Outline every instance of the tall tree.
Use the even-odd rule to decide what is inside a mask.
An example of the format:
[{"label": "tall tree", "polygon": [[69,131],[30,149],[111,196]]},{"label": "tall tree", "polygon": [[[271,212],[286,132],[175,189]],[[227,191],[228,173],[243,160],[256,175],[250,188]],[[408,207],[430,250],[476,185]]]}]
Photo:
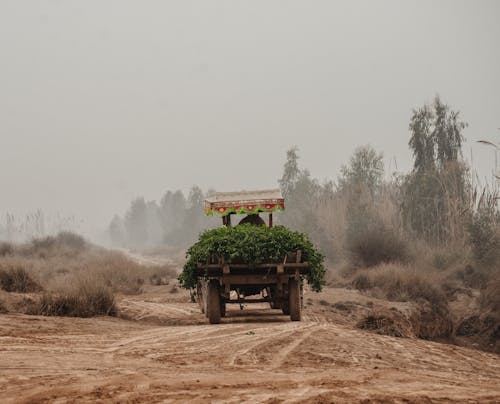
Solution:
[{"label": "tall tree", "polygon": [[367,190],[373,195],[380,186],[382,184],[384,172],[383,155],[382,153],[377,153],[370,145],[366,146],[358,147],[350,158],[349,165],[343,165],[341,168],[341,175],[339,178],[339,188],[343,190],[348,190],[345,188],[362,188]]},{"label": "tall tree", "polygon": [[409,127],[411,134],[409,144],[414,156],[414,169],[405,179],[403,183],[403,199],[402,203],[403,213],[407,227],[430,242],[439,243],[447,243],[461,235],[464,228],[462,214],[467,205],[469,186],[467,178],[467,167],[461,159],[462,153],[463,131],[467,126],[466,122],[461,122],[458,111],[453,111],[436,96],[431,105],[425,105],[421,108],[413,111]]},{"label": "tall tree", "polygon": [[127,232],[128,240],[132,245],[143,245],[147,243],[148,239],[146,204],[144,198],[140,197],[133,200],[130,207],[125,216],[125,227]]},{"label": "tall tree", "polygon": [[298,149],[295,145],[287,151],[286,162],[285,162],[283,174],[279,182],[283,196],[286,198],[292,193],[296,183],[301,173],[299,168],[298,161],[299,160],[298,153]]},{"label": "tall tree", "polygon": [[125,230],[123,220],[120,216],[114,214],[114,216],[110,223],[108,230],[111,241],[114,246],[120,246],[124,244],[125,240]]}]

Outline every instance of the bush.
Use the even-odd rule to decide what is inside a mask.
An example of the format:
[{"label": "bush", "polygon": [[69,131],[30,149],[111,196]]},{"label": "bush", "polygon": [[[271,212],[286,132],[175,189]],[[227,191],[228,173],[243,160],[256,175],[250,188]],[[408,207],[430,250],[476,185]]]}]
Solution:
[{"label": "bush", "polygon": [[9,311],[5,303],[1,300],[0,301],[0,314],[5,314],[9,312]]},{"label": "bush", "polygon": [[161,285],[168,285],[171,279],[175,278],[176,274],[175,269],[169,266],[163,266],[156,269],[152,269],[153,273],[150,275],[149,279],[151,284],[156,286]]},{"label": "bush", "polygon": [[385,313],[370,313],[361,319],[356,325],[358,328],[375,332],[381,335],[387,335],[395,337],[407,337],[412,335],[407,329],[410,328],[405,322],[393,315],[389,315]]},{"label": "bush", "polygon": [[3,257],[8,255],[12,255],[14,251],[14,246],[10,243],[4,242],[0,242],[0,257]]},{"label": "bush", "polygon": [[488,209],[482,209],[473,215],[473,216],[468,226],[468,231],[474,257],[477,262],[487,266],[492,266],[500,260],[500,235],[497,223],[497,217],[495,213]]},{"label": "bush", "polygon": [[66,255],[73,256],[85,250],[88,246],[84,238],[71,232],[61,232],[55,236],[49,236],[41,238],[34,238],[29,245],[24,248],[23,252],[25,256],[36,256],[44,258],[48,255]]},{"label": "bush", "polygon": [[496,279],[493,279],[488,286],[482,292],[480,301],[482,308],[489,310],[492,314],[493,312],[500,321],[500,272],[496,272]]},{"label": "bush", "polygon": [[379,288],[384,294],[387,299],[393,301],[415,301],[424,300],[430,303],[433,308],[446,311],[446,298],[443,292],[439,289],[435,287],[431,279],[427,279],[423,274],[411,268],[393,265],[387,265],[358,273],[354,278],[352,282],[353,286],[360,290],[366,290],[374,288]]},{"label": "bush", "polygon": [[368,275],[361,273],[362,274],[357,274],[352,281],[352,285],[357,289],[361,291],[367,290],[372,288],[374,287],[373,283]]},{"label": "bush", "polygon": [[116,315],[116,310],[114,296],[110,289],[96,281],[87,280],[85,281],[80,281],[76,287],[72,290],[67,292],[58,294],[52,293],[45,293],[37,303],[33,304],[31,308],[28,310],[29,314],[49,316],[86,317],[90,317],[102,315]]},{"label": "bush", "polygon": [[267,262],[278,263],[283,262],[285,256],[289,253],[301,250],[303,260],[309,262],[311,268],[311,272],[307,279],[312,286],[313,290],[320,291],[324,283],[325,269],[323,265],[324,256],[316,250],[305,234],[291,231],[282,226],[276,226],[271,228],[247,224],[234,227],[222,227],[206,231],[200,235],[199,241],[192,246],[187,252],[187,261],[178,279],[181,286],[185,288],[193,288],[196,284],[196,272],[197,263],[208,263],[212,256],[223,256],[226,263],[236,263],[241,262],[251,264],[258,264]]},{"label": "bush", "polygon": [[356,264],[369,267],[383,263],[396,262],[407,262],[409,257],[408,247],[407,243],[392,230],[386,228],[380,224],[370,224],[365,228],[358,231],[352,231],[348,234],[346,247],[352,261]]},{"label": "bush", "polygon": [[11,267],[7,269],[0,269],[0,288],[8,292],[16,292],[23,293],[36,292],[41,290],[41,287],[31,276],[24,268],[20,267]]}]

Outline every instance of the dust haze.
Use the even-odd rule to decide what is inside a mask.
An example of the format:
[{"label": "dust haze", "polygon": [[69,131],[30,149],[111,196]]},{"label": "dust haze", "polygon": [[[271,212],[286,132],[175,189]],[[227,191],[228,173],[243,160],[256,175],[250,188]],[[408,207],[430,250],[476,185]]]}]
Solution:
[{"label": "dust haze", "polygon": [[158,202],[165,191],[181,189],[186,195],[193,185],[220,190],[275,188],[288,147],[298,145],[304,164],[317,179],[335,179],[357,145],[370,144],[383,153],[388,171],[406,171],[412,166],[408,149],[408,122],[412,110],[438,94],[462,113],[469,126],[466,132],[465,158],[473,152],[473,163],[481,178],[491,178],[493,151],[475,143],[479,138],[499,138],[500,56],[496,45],[500,36],[498,2],[388,2],[265,2],[150,2],[146,5],[133,1],[79,2],[47,1],[31,2],[3,1],[0,7],[0,158],[1,216],[11,213],[22,219],[40,209],[53,223],[58,215],[71,221],[75,230],[100,239],[114,213],[124,213],[131,199],[142,196]]},{"label": "dust haze", "polygon": [[0,4],[0,337],[2,341],[0,368],[0,402],[249,402],[268,403],[389,402],[500,402],[500,57],[499,1],[289,1],[285,2],[201,1],[4,1]]}]

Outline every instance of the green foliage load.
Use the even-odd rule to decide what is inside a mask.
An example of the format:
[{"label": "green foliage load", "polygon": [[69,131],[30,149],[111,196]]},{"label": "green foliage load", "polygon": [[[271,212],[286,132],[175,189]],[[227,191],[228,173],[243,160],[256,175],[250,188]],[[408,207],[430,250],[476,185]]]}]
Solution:
[{"label": "green foliage load", "polygon": [[282,263],[287,253],[294,252],[298,250],[302,250],[302,259],[309,263],[311,270],[307,278],[314,291],[320,291],[324,283],[325,269],[323,265],[324,256],[314,247],[305,234],[292,231],[282,226],[269,227],[246,224],[233,227],[222,227],[205,231],[200,236],[199,240],[186,253],[187,261],[182,272],[179,276],[180,285],[185,288],[193,288],[196,284],[196,269],[198,263],[208,263],[211,256],[223,256],[226,263],[245,263],[250,264],[273,263]]}]

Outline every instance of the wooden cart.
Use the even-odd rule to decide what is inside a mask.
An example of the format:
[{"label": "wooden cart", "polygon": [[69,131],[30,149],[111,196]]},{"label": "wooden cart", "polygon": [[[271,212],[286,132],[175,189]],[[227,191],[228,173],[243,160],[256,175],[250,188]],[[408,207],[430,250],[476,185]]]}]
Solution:
[{"label": "wooden cart", "polygon": [[[244,263],[225,263],[223,257],[213,256],[208,263],[199,263],[197,267],[197,299],[201,309],[212,324],[219,323],[221,318],[225,316],[227,304],[239,304],[242,308],[244,304],[268,302],[271,308],[282,310],[283,314],[290,315],[291,321],[300,321],[302,304],[302,277],[310,272],[309,264],[302,261],[301,251],[295,251],[287,254],[280,263],[266,263],[255,265]],[[284,201],[279,190],[230,193],[217,193],[205,201],[205,210],[208,215],[217,215],[222,217],[223,225],[231,226],[231,214],[238,214],[257,215],[262,212],[268,213],[269,217],[267,225],[271,228],[273,224],[272,216],[274,212],[284,210]]]}]

